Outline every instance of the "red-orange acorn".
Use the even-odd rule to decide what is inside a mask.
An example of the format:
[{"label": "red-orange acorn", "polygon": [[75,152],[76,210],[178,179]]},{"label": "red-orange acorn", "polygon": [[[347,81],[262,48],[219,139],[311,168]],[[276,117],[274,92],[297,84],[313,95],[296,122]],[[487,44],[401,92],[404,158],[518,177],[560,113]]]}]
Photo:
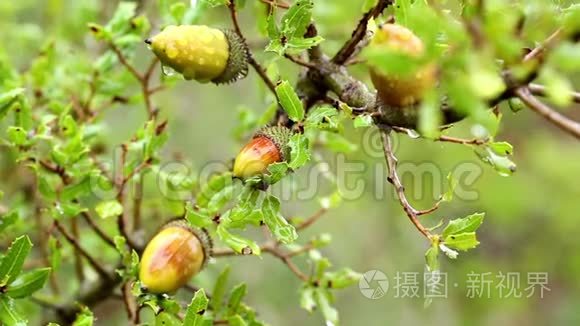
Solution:
[{"label": "red-orange acorn", "polygon": [[149,293],[170,293],[175,291],[187,283],[191,277],[200,272],[203,268],[210,254],[210,245],[208,236],[191,228],[185,220],[177,220],[168,223],[153,237],[146,247],[141,259],[140,270],[140,280]]},{"label": "red-orange acorn", "polygon": [[[436,68],[434,64],[428,63],[418,69],[411,75],[406,75],[388,74],[372,69],[370,71],[372,81],[377,90],[379,96],[384,104],[395,107],[405,107],[419,102],[423,97],[427,90],[435,86],[436,82]],[[372,41],[372,46],[384,47],[391,51],[396,52],[414,57],[421,57],[425,51],[423,42],[410,30],[403,26],[395,24],[383,24],[376,32]]]},{"label": "red-orange acorn", "polygon": [[285,127],[266,127],[255,134],[253,138],[245,145],[237,156],[234,164],[233,175],[239,178],[244,179],[264,173],[270,164],[285,161],[289,158],[289,151],[288,142],[292,134],[291,130]]}]

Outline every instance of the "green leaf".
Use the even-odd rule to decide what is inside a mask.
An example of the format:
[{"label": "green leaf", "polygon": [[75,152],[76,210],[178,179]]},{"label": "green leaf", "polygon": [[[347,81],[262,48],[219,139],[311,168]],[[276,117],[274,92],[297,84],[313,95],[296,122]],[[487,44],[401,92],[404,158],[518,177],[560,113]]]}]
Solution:
[{"label": "green leaf", "polygon": [[309,111],[306,120],[306,124],[316,125],[321,124],[325,120],[337,115],[338,113],[337,109],[330,105],[319,105]]},{"label": "green leaf", "polygon": [[25,89],[23,88],[16,88],[7,92],[0,94],[0,120],[5,116],[8,111],[12,106],[12,105],[16,103],[20,96],[24,93]]},{"label": "green leaf", "polygon": [[247,291],[247,287],[245,283],[240,283],[242,284],[237,285],[232,291],[229,298],[228,305],[228,315],[233,315],[239,313],[240,307],[241,302]]},{"label": "green leaf", "polygon": [[2,323],[2,325],[11,326],[27,326],[27,321],[23,317],[18,314],[14,306],[14,300],[8,296],[0,295],[0,320]]},{"label": "green leaf", "polygon": [[269,165],[267,169],[268,169],[268,173],[269,171],[267,182],[268,180],[268,184],[272,185],[276,183],[282,179],[286,174],[289,168],[288,163],[284,162],[277,162],[279,163],[274,163]]},{"label": "green leaf", "polygon": [[445,202],[449,202],[452,201],[455,191],[457,184],[458,186],[458,181],[454,178],[453,174],[451,172],[446,176],[448,187],[447,191],[441,196],[441,200]]},{"label": "green leaf", "polygon": [[14,240],[5,255],[0,266],[0,284],[4,285],[8,285],[12,283],[20,273],[25,260],[32,247],[32,243],[27,235],[23,235]]},{"label": "green leaf", "polygon": [[426,251],[425,256],[426,263],[427,269],[429,272],[438,271],[440,267],[439,266],[439,262],[438,258],[439,252],[439,248],[435,242],[434,242],[430,248]]},{"label": "green leaf", "polygon": [[211,7],[215,7],[227,5],[229,2],[229,0],[200,0],[200,4],[197,5],[203,4],[203,3],[208,5]]},{"label": "green leaf", "polygon": [[[230,172],[225,173],[213,176],[202,189],[196,199],[196,203],[199,207],[203,208],[207,208],[215,195],[220,196],[219,193],[223,191],[227,187],[232,185],[232,176]],[[218,203],[214,202],[214,206]],[[226,189],[226,194],[228,191]]]},{"label": "green leaf", "polygon": [[235,316],[230,316],[228,319],[228,325],[233,326],[246,326],[247,324],[244,320],[240,315],[233,315]]},{"label": "green leaf", "polygon": [[60,246],[57,239],[53,236],[51,235],[48,240],[50,266],[51,266],[53,271],[57,271],[59,269],[61,261],[61,253]]},{"label": "green leaf", "polygon": [[348,287],[358,282],[362,276],[362,274],[356,272],[349,268],[344,268],[334,272],[330,272],[326,273],[323,279],[327,282],[327,287],[334,289],[340,289]]},{"label": "green leaf", "polygon": [[488,145],[496,154],[501,155],[512,155],[513,153],[513,147],[510,143],[506,142],[493,142],[488,144]]},{"label": "green leaf", "polygon": [[95,208],[95,210],[100,217],[104,219],[116,217],[122,214],[123,212],[123,206],[116,200],[112,200],[108,201],[105,201],[98,204]]},{"label": "green leaf", "polygon": [[399,24],[405,26],[407,26],[409,22],[408,21],[408,17],[409,13],[411,10],[411,0],[395,0],[394,8],[395,17],[395,21]]},{"label": "green leaf", "polygon": [[219,275],[214,286],[212,294],[212,299],[210,305],[213,311],[217,314],[221,311],[223,303],[229,277],[230,270],[232,269],[228,266],[222,270],[222,271]]},{"label": "green leaf", "polygon": [[186,205],[186,213],[185,218],[193,225],[201,228],[210,226],[212,223],[212,218],[209,214],[208,209],[197,209],[190,206],[192,205]]},{"label": "green leaf", "polygon": [[206,295],[204,288],[197,290],[193,298],[187,309],[183,324],[185,325],[198,326],[202,326],[204,323],[204,313],[208,306],[209,300]]},{"label": "green leaf", "polygon": [[300,292],[300,306],[307,311],[311,313],[314,309],[316,307],[316,303],[314,299],[314,288],[309,286],[305,285],[301,287]]},{"label": "green leaf", "polygon": [[11,126],[12,127],[8,127],[7,132],[8,139],[15,145],[19,146],[20,145],[25,145],[27,142],[27,134],[25,130],[23,129],[24,128]]},{"label": "green leaf", "polygon": [[303,105],[295,91],[288,81],[284,80],[279,83],[276,87],[276,93],[278,96],[281,105],[288,115],[291,120],[295,121],[301,121],[304,117],[304,110]]},{"label": "green leaf", "polygon": [[437,138],[440,134],[441,117],[441,113],[438,95],[434,92],[429,92],[424,98],[421,103],[419,110],[419,124],[418,129],[421,134],[425,137],[431,139]]},{"label": "green leaf", "polygon": [[444,238],[443,243],[448,247],[459,250],[466,251],[470,249],[475,248],[479,243],[476,238],[476,232],[465,232],[467,233],[452,234]]},{"label": "green leaf", "polygon": [[291,6],[282,18],[282,33],[289,39],[296,37],[303,37],[309,24],[311,20],[311,11],[314,5],[312,0],[298,0]]},{"label": "green leaf", "polygon": [[480,227],[483,222],[484,217],[486,213],[475,213],[463,218],[455,219],[449,222],[447,226],[441,235],[445,238],[451,235],[469,232],[474,232]]},{"label": "green leaf", "polygon": [[364,115],[359,115],[355,118],[353,124],[355,129],[356,128],[364,128],[369,127],[373,125],[373,118],[368,114],[362,114]]},{"label": "green leaf", "polygon": [[255,255],[259,256],[261,252],[260,247],[253,241],[234,234],[228,231],[224,225],[220,224],[217,228],[216,232],[219,238],[229,247],[233,249],[236,253],[246,255]]},{"label": "green leaf", "polygon": [[320,309],[325,320],[327,325],[339,325],[339,320],[338,311],[331,305],[330,300],[331,295],[329,291],[323,288],[316,288],[314,291],[314,298],[318,308]]},{"label": "green leaf", "polygon": [[8,286],[6,294],[13,298],[21,298],[26,297],[39,290],[43,287],[45,283],[49,276],[51,269],[49,268],[41,268],[26,272],[22,274],[15,279],[13,283]]},{"label": "green leaf", "polygon": [[305,165],[310,159],[310,151],[308,138],[307,138],[302,134],[293,134],[290,139],[288,145],[291,149],[289,167],[294,170],[295,170]]},{"label": "green leaf", "polygon": [[0,219],[0,234],[4,232],[7,228],[15,223],[19,218],[19,216],[18,211],[14,210],[2,215]]},{"label": "green leaf", "polygon": [[334,152],[339,153],[351,153],[357,150],[358,146],[354,144],[347,139],[342,135],[337,133],[331,132],[321,132],[321,142],[329,149]]},{"label": "green leaf", "polygon": [[279,199],[269,194],[264,200],[262,204],[262,210],[264,218],[264,221],[276,239],[283,243],[288,244],[294,242],[298,236],[294,226],[290,225],[286,219],[280,215],[280,204]]},{"label": "green leaf", "polygon": [[162,311],[156,316],[155,321],[155,325],[158,326],[183,326],[183,323],[173,314],[163,311]]}]

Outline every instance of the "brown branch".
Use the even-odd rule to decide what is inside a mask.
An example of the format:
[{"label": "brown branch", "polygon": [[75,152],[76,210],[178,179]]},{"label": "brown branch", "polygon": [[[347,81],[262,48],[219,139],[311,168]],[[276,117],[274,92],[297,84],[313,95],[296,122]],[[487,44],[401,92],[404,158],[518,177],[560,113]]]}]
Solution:
[{"label": "brown branch", "polygon": [[562,29],[560,28],[553,33],[543,42],[527,54],[525,56],[523,60],[525,62],[530,61],[541,56],[546,50],[550,48],[559,40],[561,35],[562,35]]},{"label": "brown branch", "polygon": [[109,245],[114,248],[116,248],[114,241],[104,230],[100,228],[87,212],[82,212],[81,215],[87,223],[103,241]]},{"label": "brown branch", "polygon": [[[251,51],[248,48],[248,62],[254,69],[258,74],[275,97],[278,98],[275,88],[275,84],[270,80],[266,73],[264,69],[255,59]],[[240,27],[237,16],[237,12],[235,2],[234,0],[231,0],[228,5],[228,10],[229,8],[231,19],[236,33],[246,44],[246,39]]]},{"label": "brown branch", "polygon": [[284,54],[284,57],[290,60],[290,61],[306,68],[318,70],[319,68],[316,64],[309,62],[304,61],[296,57],[289,54]]},{"label": "brown branch", "polygon": [[76,238],[72,235],[55,219],[54,224],[59,231],[75,249],[77,251],[86,259],[93,268],[102,278],[106,279],[110,279],[111,275],[107,272],[103,266],[82,247]]},{"label": "brown branch", "polygon": [[542,116],[551,123],[575,137],[580,139],[580,123],[572,120],[561,114],[550,107],[543,103],[533,96],[527,88],[520,88],[515,91],[515,94],[531,109]]},{"label": "brown branch", "polygon": [[131,282],[125,282],[122,287],[122,294],[123,300],[128,317],[128,318],[132,325],[139,325],[139,316],[137,304],[131,292]]},{"label": "brown branch", "polygon": [[[75,270],[77,277],[78,281],[82,283],[85,279],[84,274],[84,268],[80,251],[76,250],[74,252],[74,262]],[[72,236],[76,239],[80,238],[79,237],[78,222],[78,218],[74,218],[70,220],[70,224],[72,232]]]},{"label": "brown branch", "polygon": [[310,226],[323,216],[328,210],[326,208],[322,207],[316,212],[297,226],[296,227],[296,231],[300,231]]},{"label": "brown branch", "polygon": [[278,258],[300,279],[305,282],[309,282],[309,277],[304,273],[291,261],[291,257],[284,253],[275,245],[268,245],[263,248],[263,252],[267,252]]},{"label": "brown branch", "polygon": [[[413,208],[406,197],[404,187],[396,171],[397,163],[397,159],[393,151],[390,135],[390,129],[386,129],[380,128],[382,139],[385,159],[388,167],[388,175],[387,180],[394,186],[400,203],[409,219],[415,226],[426,238],[430,239],[431,235],[429,231],[422,225],[418,218],[422,213],[423,211],[419,211]],[[425,211],[424,212],[433,212],[436,208]]]},{"label": "brown branch", "polygon": [[390,0],[379,0],[377,5],[364,14],[362,18],[359,22],[356,28],[353,32],[351,37],[342,47],[337,53],[332,60],[335,64],[341,65],[348,61],[352,55],[355,51],[358,44],[362,41],[366,34],[367,30],[367,26],[370,19],[378,17],[384,10],[384,9],[390,5],[394,2]]},{"label": "brown branch", "polygon": [[[541,96],[541,97],[545,97],[547,96],[547,92],[545,86],[532,83],[528,85],[528,89],[529,89],[532,95]],[[570,96],[573,102],[580,103],[580,92],[572,92],[571,91]]]}]

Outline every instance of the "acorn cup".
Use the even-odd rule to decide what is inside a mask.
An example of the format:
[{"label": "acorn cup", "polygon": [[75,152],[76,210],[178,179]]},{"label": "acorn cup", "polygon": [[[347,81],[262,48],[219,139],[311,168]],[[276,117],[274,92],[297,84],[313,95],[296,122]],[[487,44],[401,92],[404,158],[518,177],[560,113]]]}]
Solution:
[{"label": "acorn cup", "polygon": [[159,232],[153,237],[147,245],[142,255],[141,259],[139,277],[141,282],[148,292],[153,293],[171,293],[176,291],[188,282],[191,278],[202,270],[211,254],[211,242],[207,234],[194,229],[184,220],[176,220],[170,222],[163,226]]},{"label": "acorn cup", "polygon": [[291,130],[285,127],[278,126],[276,127],[268,127],[264,128],[255,134],[251,140],[245,145],[237,156],[234,164],[233,175],[238,178],[243,179],[247,179],[266,172],[269,165],[273,163],[287,161],[290,156],[290,149],[288,145],[289,140],[292,134]]},{"label": "acorn cup", "polygon": [[186,80],[196,80],[203,83],[211,82],[218,84],[234,82],[245,77],[248,71],[248,50],[244,40],[233,31],[216,29],[201,25],[170,25],[158,34],[145,41],[159,59],[163,65],[170,67],[177,72],[183,75]]},{"label": "acorn cup", "polygon": [[[383,73],[372,68],[370,70],[371,79],[383,103],[392,107],[404,107],[412,105],[420,101],[428,90],[434,87],[436,83],[436,66],[431,63],[427,63],[416,71],[411,75],[400,75]],[[423,42],[410,30],[400,25],[394,24],[382,24],[376,32],[371,42],[373,46],[385,47],[392,51],[397,52],[415,57],[421,57],[425,51]]]}]

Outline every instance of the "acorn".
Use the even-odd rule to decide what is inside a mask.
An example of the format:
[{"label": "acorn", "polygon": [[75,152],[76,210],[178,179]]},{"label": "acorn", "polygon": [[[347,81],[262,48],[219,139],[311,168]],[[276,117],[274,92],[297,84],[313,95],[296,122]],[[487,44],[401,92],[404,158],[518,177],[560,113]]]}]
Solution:
[{"label": "acorn", "polygon": [[[371,79],[383,103],[389,106],[396,107],[405,107],[419,102],[427,91],[436,85],[436,66],[430,62],[420,68],[411,75],[405,75],[387,74],[372,68],[370,70]],[[409,29],[400,25],[394,24],[383,24],[376,32],[371,42],[373,46],[386,47],[390,50],[415,57],[421,57],[425,51],[423,42]]]},{"label": "acorn", "polygon": [[290,156],[290,149],[288,145],[289,140],[292,134],[291,130],[285,127],[279,126],[274,127],[266,127],[256,133],[250,141],[245,145],[237,156],[234,164],[233,175],[241,179],[246,179],[260,174],[265,172],[270,164],[278,162],[282,162],[288,160]]},{"label": "acorn", "polygon": [[145,41],[151,48],[162,64],[169,67],[183,75],[186,80],[196,80],[203,83],[212,82],[216,84],[230,83],[245,77],[248,72],[248,50],[244,40],[233,31],[217,29],[202,25],[172,25],[167,27],[161,32]]},{"label": "acorn", "polygon": [[143,253],[141,258],[139,278],[146,290],[152,293],[171,293],[177,290],[187,283],[191,278],[202,270],[211,254],[211,242],[207,234],[194,229],[184,220],[176,220],[170,222],[163,226],[159,232],[153,237],[147,245]]}]

